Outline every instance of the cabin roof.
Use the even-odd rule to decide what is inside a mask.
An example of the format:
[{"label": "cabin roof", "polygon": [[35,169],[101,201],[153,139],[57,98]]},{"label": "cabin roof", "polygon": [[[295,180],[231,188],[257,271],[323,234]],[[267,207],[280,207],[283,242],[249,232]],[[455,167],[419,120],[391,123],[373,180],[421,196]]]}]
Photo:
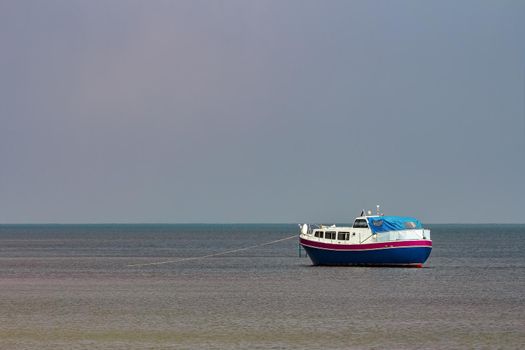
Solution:
[{"label": "cabin roof", "polygon": [[393,231],[405,230],[410,229],[421,229],[422,225],[418,219],[411,217],[389,216],[378,216],[374,217],[369,217],[367,218],[369,226],[374,233],[380,232]]}]

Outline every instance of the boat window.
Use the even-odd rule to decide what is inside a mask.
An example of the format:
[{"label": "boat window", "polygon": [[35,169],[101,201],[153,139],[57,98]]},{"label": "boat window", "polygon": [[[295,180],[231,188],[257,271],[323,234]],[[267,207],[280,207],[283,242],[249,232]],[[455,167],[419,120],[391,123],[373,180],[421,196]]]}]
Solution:
[{"label": "boat window", "polygon": [[356,219],[354,223],[353,228],[368,228],[368,225],[366,220],[364,219]]},{"label": "boat window", "polygon": [[314,235],[316,237],[323,238],[323,231],[316,231]]},{"label": "boat window", "polygon": [[339,232],[338,235],[338,240],[349,240],[349,232]]},{"label": "boat window", "polygon": [[326,232],[325,235],[325,239],[335,239],[336,237],[336,232],[335,232],[329,231],[331,232]]}]

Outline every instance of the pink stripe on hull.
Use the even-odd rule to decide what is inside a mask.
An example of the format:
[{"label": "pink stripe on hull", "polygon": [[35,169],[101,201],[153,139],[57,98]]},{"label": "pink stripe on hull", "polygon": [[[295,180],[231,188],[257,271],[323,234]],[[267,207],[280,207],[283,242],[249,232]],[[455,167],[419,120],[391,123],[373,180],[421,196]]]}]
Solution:
[{"label": "pink stripe on hull", "polygon": [[398,241],[386,242],[363,244],[340,244],[326,243],[308,240],[301,238],[300,243],[307,246],[324,249],[335,250],[355,251],[364,250],[386,249],[391,248],[416,247],[432,247],[432,241],[428,240],[416,240]]}]

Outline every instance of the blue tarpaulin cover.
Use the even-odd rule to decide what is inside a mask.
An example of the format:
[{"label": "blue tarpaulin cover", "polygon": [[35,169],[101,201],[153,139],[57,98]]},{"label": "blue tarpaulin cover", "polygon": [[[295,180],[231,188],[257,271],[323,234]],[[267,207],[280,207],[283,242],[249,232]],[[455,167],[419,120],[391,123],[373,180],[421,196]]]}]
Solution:
[{"label": "blue tarpaulin cover", "polygon": [[421,223],[417,219],[410,217],[388,216],[381,216],[379,217],[372,217],[368,218],[369,226],[373,233],[404,230],[411,229],[421,229],[422,227]]}]

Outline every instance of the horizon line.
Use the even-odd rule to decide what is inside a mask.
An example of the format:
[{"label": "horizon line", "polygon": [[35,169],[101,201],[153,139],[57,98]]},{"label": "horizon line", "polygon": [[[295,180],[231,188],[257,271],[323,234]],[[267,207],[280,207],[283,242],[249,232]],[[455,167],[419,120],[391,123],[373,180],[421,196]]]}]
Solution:
[{"label": "horizon line", "polygon": [[[4,222],[6,223],[0,222],[0,226],[6,225],[290,225],[301,224],[298,222],[195,222],[162,222],[157,222]],[[423,225],[525,225],[525,222],[434,222],[430,222]],[[342,221],[338,222],[336,223],[338,224],[346,223]],[[322,225],[328,225],[327,223]]]}]

